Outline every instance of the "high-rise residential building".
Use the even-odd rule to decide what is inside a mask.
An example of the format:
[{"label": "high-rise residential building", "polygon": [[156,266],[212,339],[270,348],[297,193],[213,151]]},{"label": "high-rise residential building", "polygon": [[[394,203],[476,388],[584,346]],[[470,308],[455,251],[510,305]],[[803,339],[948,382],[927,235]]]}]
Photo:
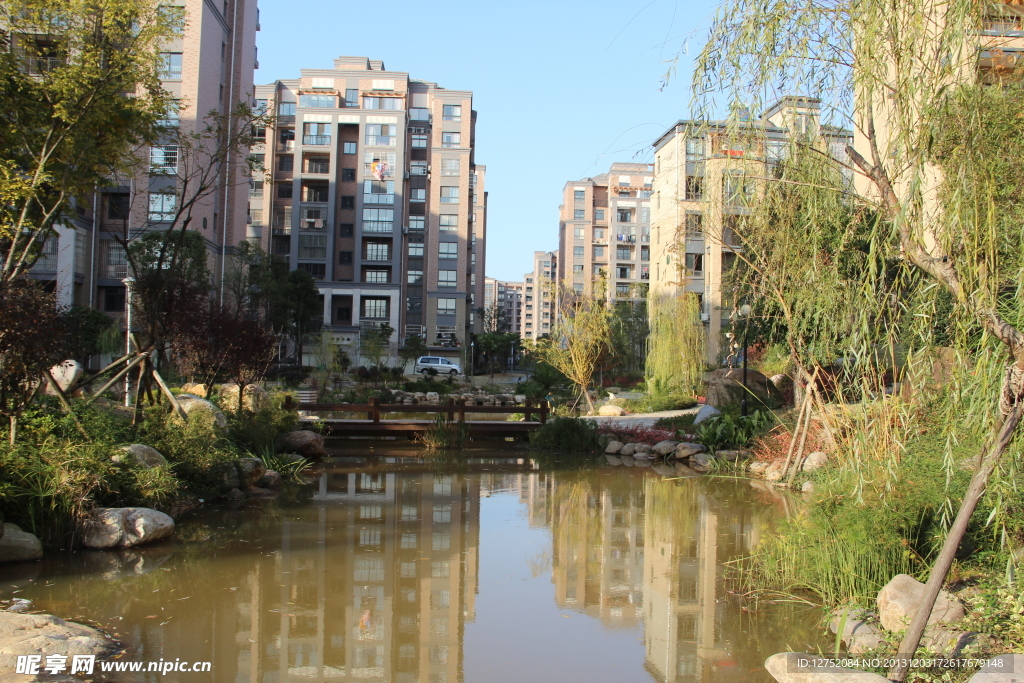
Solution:
[{"label": "high-rise residential building", "polygon": [[486,212],[485,169],[474,162],[475,113],[470,91],[445,89],[431,82],[412,79],[408,73],[387,70],[381,61],[342,55],[328,69],[303,69],[299,77],[256,87],[256,100],[276,114],[276,127],[267,133],[263,161],[268,174],[262,184],[253,186],[251,238],[271,253],[286,257],[292,268],[304,269],[313,276],[323,297],[323,324],[341,344],[358,344],[359,334],[388,322],[400,339],[416,333],[443,355],[460,354],[475,323],[474,311],[483,300]]},{"label": "high-rise residential building", "polygon": [[496,303],[503,311],[511,333],[521,333],[521,320],[524,282],[510,282],[497,280],[493,278],[485,278],[483,302],[483,309],[488,310]]},{"label": "high-rise residential building", "polygon": [[707,362],[718,364],[721,354],[721,329],[729,324],[734,304],[723,286],[725,276],[743,247],[736,225],[741,216],[749,215],[758,195],[758,179],[769,176],[770,166],[782,160],[793,139],[816,139],[831,155],[845,160],[847,146],[852,142],[852,132],[820,124],[819,116],[820,100],[807,97],[785,97],[767,109],[760,118],[745,120],[731,127],[724,121],[678,121],[655,142],[654,194],[652,198],[651,301],[675,297],[683,291],[696,293],[701,303],[701,318],[707,331]]},{"label": "high-rise residential building", "polygon": [[[36,279],[55,280],[59,307],[74,304],[94,306],[116,317],[125,311],[125,286],[122,281],[129,273],[123,245],[113,238],[127,231],[134,237],[141,231],[163,229],[163,219],[173,214],[181,189],[174,180],[178,162],[177,145],[158,144],[142,152],[149,155],[152,175],[141,175],[103,189],[96,198],[77,198],[74,213],[57,230],[58,236],[47,240],[31,274]],[[257,65],[256,42],[259,20],[256,0],[226,0],[220,3],[198,0],[180,0],[172,4],[184,7],[184,31],[161,48],[162,83],[179,105],[164,123],[188,132],[201,130],[210,111],[227,114],[239,103],[252,103],[254,70]],[[233,248],[247,237],[249,188],[246,183],[247,160],[242,154],[229,157],[226,171],[215,178],[216,188],[192,210],[189,228],[201,231],[209,252],[209,264],[216,283],[220,283]]]},{"label": "high-rise residential building", "polygon": [[577,292],[593,293],[606,297],[608,301],[645,298],[649,280],[650,256],[650,198],[653,188],[654,170],[652,165],[641,163],[613,163],[609,171],[595,177],[566,183],[560,208],[558,279],[564,286],[570,286]]},{"label": "high-rise residential building", "polygon": [[553,286],[558,276],[558,252],[535,251],[533,257],[533,270],[524,275],[521,320],[521,336],[528,339],[536,339],[551,333],[555,310],[555,290]]}]

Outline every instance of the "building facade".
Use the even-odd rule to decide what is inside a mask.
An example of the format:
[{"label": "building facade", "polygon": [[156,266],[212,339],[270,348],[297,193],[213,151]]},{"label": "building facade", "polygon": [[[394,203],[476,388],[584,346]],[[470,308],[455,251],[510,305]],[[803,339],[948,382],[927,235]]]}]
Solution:
[{"label": "building facade", "polygon": [[578,292],[586,292],[605,297],[609,301],[645,298],[648,289],[650,266],[650,201],[654,180],[653,165],[638,163],[613,163],[608,172],[595,177],[566,183],[559,212],[558,280]]},{"label": "building facade", "polygon": [[394,342],[417,333],[441,355],[460,355],[476,322],[474,311],[483,302],[486,219],[485,167],[474,164],[475,113],[470,91],[445,89],[434,83],[411,79],[408,73],[386,70],[382,62],[362,57],[342,56],[331,69],[303,69],[299,77],[256,87],[256,100],[276,114],[276,126],[267,132],[262,157],[267,176],[252,186],[250,238],[269,252],[287,258],[292,269],[304,269],[314,277],[323,299],[323,326],[333,331],[338,344],[357,346],[360,333],[387,323],[397,332]]},{"label": "building facade", "polygon": [[782,161],[793,139],[817,139],[821,147],[834,156],[845,160],[847,146],[852,143],[852,132],[820,125],[819,99],[787,96],[767,109],[760,118],[743,121],[731,128],[726,122],[678,121],[655,142],[654,193],[652,197],[651,298],[674,298],[684,291],[697,294],[701,307],[701,319],[707,332],[707,361],[716,365],[727,350],[721,347],[722,327],[729,325],[734,305],[727,291],[725,277],[743,247],[735,225],[740,217],[750,214],[757,198],[759,178],[767,177],[771,165]]},{"label": "building facade", "polygon": [[520,327],[522,337],[526,339],[537,339],[551,333],[553,320],[555,313],[554,284],[558,275],[558,253],[550,251],[535,251],[533,257],[533,270],[524,275],[521,320]]},{"label": "building facade", "polygon": [[496,303],[505,312],[505,319],[508,323],[510,333],[521,333],[521,322],[524,282],[512,282],[502,281],[491,278],[485,278],[483,302],[483,309],[488,310]]}]

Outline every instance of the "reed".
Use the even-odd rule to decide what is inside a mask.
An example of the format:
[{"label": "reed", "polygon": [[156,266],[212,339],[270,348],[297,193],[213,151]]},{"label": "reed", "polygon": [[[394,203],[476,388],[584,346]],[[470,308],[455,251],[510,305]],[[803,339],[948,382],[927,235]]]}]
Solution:
[{"label": "reed", "polygon": [[428,450],[458,450],[463,448],[465,443],[469,438],[468,426],[464,422],[450,421],[443,414],[439,413],[435,417],[433,423],[429,426],[424,434],[418,437],[419,442],[423,444]]}]

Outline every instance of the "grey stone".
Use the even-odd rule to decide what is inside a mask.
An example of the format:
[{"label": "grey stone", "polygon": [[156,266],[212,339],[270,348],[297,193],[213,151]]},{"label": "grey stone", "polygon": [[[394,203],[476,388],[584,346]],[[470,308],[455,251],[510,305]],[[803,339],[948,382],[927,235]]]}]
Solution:
[{"label": "grey stone", "polygon": [[[925,585],[905,573],[896,576],[880,590],[877,596],[877,606],[882,627],[890,631],[902,631],[907,627],[919,608]],[[945,591],[940,591],[928,620],[928,625],[953,623],[964,617],[966,611],[953,595]]]},{"label": "grey stone", "polygon": [[[774,654],[765,661],[765,667],[769,674],[779,683],[889,683],[888,679],[880,675],[853,669],[839,667],[817,668],[808,665],[819,656],[811,654],[792,652]],[[807,665],[801,666],[805,661]]]},{"label": "grey stone", "polygon": [[766,480],[772,482],[777,482],[782,480],[786,473],[784,460],[777,460],[773,462],[764,470],[763,475]]},{"label": "grey stone", "polygon": [[756,475],[762,475],[770,467],[772,463],[768,461],[754,461],[749,463],[747,467],[748,471]]},{"label": "grey stone", "polygon": [[[66,360],[54,366],[49,370],[50,374],[59,388],[66,393],[81,377],[84,373],[84,367],[78,361],[72,360]],[[46,393],[54,393],[47,382],[46,384]]]},{"label": "grey stone", "polygon": [[1024,654],[1005,654],[991,658],[969,679],[967,683],[1024,683]]},{"label": "grey stone", "polygon": [[244,491],[249,496],[257,497],[262,496],[270,496],[274,495],[272,491],[268,489],[260,487],[254,486],[250,486]]},{"label": "grey stone", "polygon": [[667,455],[675,452],[678,445],[678,441],[669,440],[665,440],[654,445],[650,451],[658,455]]},{"label": "grey stone", "polygon": [[693,456],[695,454],[705,451],[706,449],[702,444],[687,442],[681,442],[676,446],[675,455],[676,459],[682,459]]},{"label": "grey stone", "polygon": [[820,451],[816,451],[807,455],[802,466],[803,471],[808,472],[812,472],[828,464],[828,457],[826,453]]},{"label": "grey stone", "polygon": [[262,477],[257,482],[257,486],[273,489],[281,486],[283,479],[281,474],[273,470],[266,470]]},{"label": "grey stone", "polygon": [[[969,632],[933,626],[925,629],[921,643],[929,652],[936,654],[946,654],[950,656],[956,656],[967,646],[975,642],[981,634],[977,632]],[[1018,673],[1024,674],[1024,669]]]},{"label": "grey stone", "polygon": [[14,598],[11,605],[7,609],[8,612],[22,613],[26,612],[32,608],[33,604],[31,600],[20,598]]},{"label": "grey stone", "polygon": [[621,442],[615,440],[611,440],[607,445],[605,449],[605,453],[610,454],[615,454],[620,452],[623,446]]},{"label": "grey stone", "polygon": [[112,456],[111,460],[115,462],[124,462],[130,459],[149,469],[159,467],[166,467],[168,463],[165,457],[155,449],[147,445],[141,444],[132,444],[121,448],[127,455],[123,456],[119,454]]},{"label": "grey stone", "polygon": [[277,439],[277,446],[279,450],[299,452],[302,456],[309,458],[317,458],[326,455],[324,448],[324,438],[321,434],[308,430],[297,430],[283,435]]},{"label": "grey stone", "polygon": [[240,488],[247,488],[255,485],[258,480],[265,474],[266,468],[262,460],[255,458],[240,458],[235,461],[235,465],[239,473]]},{"label": "grey stone", "polygon": [[647,452],[636,451],[633,456],[637,460],[654,460],[656,457],[653,453]]},{"label": "grey stone", "polygon": [[623,465],[622,460],[618,457],[614,455],[607,455],[607,453],[604,457],[608,463],[613,466],[619,466]]},{"label": "grey stone", "polygon": [[805,493],[813,493],[814,489],[814,484],[810,481],[805,481],[801,487],[801,491]]},{"label": "grey stone", "polygon": [[634,444],[635,447],[634,452],[635,454],[646,453],[650,453],[653,447],[649,444],[640,442]]},{"label": "grey stone", "polygon": [[35,535],[22,531],[16,524],[3,523],[4,532],[0,540],[0,563],[7,562],[16,562],[37,560],[41,558],[43,553],[42,546],[39,540]]},{"label": "grey stone", "polygon": [[713,417],[721,416],[721,411],[711,405],[704,405],[697,411],[693,424],[697,425]]},{"label": "grey stone", "polygon": [[781,391],[783,392],[792,387],[793,383],[792,378],[784,374],[776,374],[769,378],[774,385]]},{"label": "grey stone", "polygon": [[746,371],[746,382],[744,386],[744,371],[740,369],[721,368],[712,372],[709,378],[706,393],[706,403],[720,409],[730,406],[739,406],[745,397],[749,405],[756,408],[762,404],[772,408],[781,402],[782,394],[776,385],[760,372],[750,369]]},{"label": "grey stone", "polygon": [[858,654],[876,649],[886,642],[881,630],[875,625],[874,613],[854,608],[847,608],[835,611],[829,626],[833,633],[838,633],[841,625],[842,629],[841,639],[846,642],[849,652]]},{"label": "grey stone", "polygon": [[[2,676],[14,671],[18,655],[44,655],[55,655],[67,656],[69,662],[74,655],[101,655],[112,649],[113,643],[105,638],[99,631],[88,626],[66,621],[52,615],[40,614],[22,614],[0,611],[0,671]],[[23,676],[18,676],[17,680],[33,680]],[[40,680],[54,680],[48,677]]]},{"label": "grey stone", "polygon": [[635,457],[633,458],[634,466],[639,467],[650,467],[653,463],[653,459],[649,457]]},{"label": "grey stone", "polygon": [[96,508],[92,510],[83,530],[82,543],[85,547],[97,549],[120,548],[127,548],[160,540],[171,535],[174,529],[174,520],[164,513],[147,508],[126,507],[124,508]]},{"label": "grey stone", "polygon": [[736,450],[718,450],[715,454],[716,457],[731,462],[737,460],[740,456],[740,451]]},{"label": "grey stone", "polygon": [[[190,423],[196,423],[217,432],[225,432],[227,427],[227,420],[223,412],[218,409],[214,404],[207,400],[190,394],[181,394],[176,397],[179,405],[186,415]],[[177,414],[172,412],[172,420],[179,421]]]},{"label": "grey stone", "polygon": [[627,443],[622,446],[619,452],[620,455],[625,456],[633,456],[636,452],[636,443]]},{"label": "grey stone", "polygon": [[621,458],[623,464],[627,466],[632,467],[636,465],[635,459],[631,456],[626,456]]},{"label": "grey stone", "polygon": [[619,417],[623,416],[627,413],[622,407],[613,405],[603,405],[598,410],[598,416]]},{"label": "grey stone", "polygon": [[238,488],[233,488],[224,495],[229,500],[241,500],[245,498],[245,494]]},{"label": "grey stone", "polygon": [[427,392],[425,396],[426,403],[435,404],[439,403],[440,397],[439,392]]},{"label": "grey stone", "polygon": [[[269,404],[269,393],[261,387],[256,385],[246,385],[242,402],[242,406],[245,410],[254,411],[261,410]],[[221,402],[228,410],[238,410],[239,406],[239,400],[238,398],[239,388],[237,384],[224,384],[220,390]]]},{"label": "grey stone", "polygon": [[704,452],[700,452],[694,454],[690,459],[692,464],[707,468],[716,459],[715,455]]}]

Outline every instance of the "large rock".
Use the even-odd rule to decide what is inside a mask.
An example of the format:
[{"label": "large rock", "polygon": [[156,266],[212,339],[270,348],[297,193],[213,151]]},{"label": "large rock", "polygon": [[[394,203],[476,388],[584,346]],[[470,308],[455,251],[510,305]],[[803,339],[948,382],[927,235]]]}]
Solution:
[{"label": "large rock", "polygon": [[611,440],[613,441],[609,441],[605,449],[605,454],[616,454],[620,452],[623,447],[622,443],[616,440]]},{"label": "large rock", "polygon": [[847,608],[834,612],[830,625],[832,632],[839,634],[842,627],[841,639],[847,643],[847,649],[852,653],[863,653],[877,648],[886,642],[882,632],[876,625],[873,614],[861,609]]},{"label": "large rock", "polygon": [[166,467],[168,463],[165,457],[155,449],[147,445],[141,444],[130,444],[132,445],[121,447],[125,454],[115,454],[111,459],[115,462],[125,462],[134,461],[146,468]]},{"label": "large rock", "polygon": [[85,547],[96,549],[127,548],[152,542],[166,538],[173,533],[174,525],[173,519],[164,513],[147,508],[127,507],[125,508],[97,508],[92,511],[83,531],[82,542]]},{"label": "large rock", "polygon": [[770,461],[753,461],[748,464],[747,468],[750,473],[757,475],[763,475],[772,464]]},{"label": "large rock", "polygon": [[828,458],[827,454],[821,451],[816,451],[807,455],[802,466],[803,471],[808,472],[812,472],[828,464]]},{"label": "large rock", "polygon": [[426,392],[425,399],[428,404],[440,404],[440,394],[437,392]]},{"label": "large rock", "polygon": [[[227,420],[223,412],[212,403],[207,400],[191,394],[181,394],[176,397],[179,404],[186,415],[190,424],[197,424],[210,429],[215,432],[224,432],[227,427]],[[177,414],[172,412],[172,419],[178,420]]]},{"label": "large rock", "polygon": [[[18,655],[42,655],[41,664],[45,664],[47,655],[60,655],[66,657],[69,665],[75,655],[101,655],[112,649],[113,643],[105,638],[102,633],[88,626],[66,621],[52,615],[40,614],[22,614],[0,611],[0,678],[5,681],[22,680],[27,682],[34,680],[55,680],[48,677],[39,679],[14,674]],[[69,678],[63,678],[59,680],[76,680]]]},{"label": "large rock", "polygon": [[746,389],[743,382],[743,370],[723,368],[712,372],[709,379],[706,395],[706,403],[720,409],[730,406],[738,406],[745,397],[752,410],[762,405],[772,408],[779,404],[782,398],[781,392],[775,384],[759,371],[747,369]]},{"label": "large rock", "polygon": [[[61,363],[52,367],[49,371],[59,388],[66,393],[81,377],[84,373],[84,367],[78,361],[72,360],[66,360]],[[46,386],[46,394],[56,393],[52,391],[47,381]]]},{"label": "large rock", "polygon": [[261,478],[257,481],[256,486],[268,489],[275,489],[281,486],[283,482],[283,478],[281,474],[273,470],[266,470]]},{"label": "large rock", "polygon": [[841,667],[815,667],[812,663],[821,656],[805,653],[787,652],[773,655],[765,661],[765,667],[769,674],[773,676],[778,683],[889,683],[889,679],[877,674]]},{"label": "large rock", "polygon": [[622,407],[614,405],[602,405],[598,410],[598,416],[619,417],[623,416],[627,413]]},{"label": "large rock", "polygon": [[277,443],[277,447],[281,450],[298,452],[305,457],[314,458],[321,457],[326,455],[324,448],[324,437],[320,434],[307,430],[298,430],[285,434],[278,438]]},{"label": "large rock", "polygon": [[201,383],[186,383],[182,385],[182,390],[185,394],[189,394],[202,398],[207,398],[207,392],[206,385]]},{"label": "large rock", "polygon": [[41,543],[35,535],[22,531],[16,524],[4,523],[3,528],[3,534],[0,538],[0,563],[39,560],[42,556],[43,552]]},{"label": "large rock", "polygon": [[684,459],[698,453],[705,451],[706,449],[702,444],[687,442],[681,442],[676,446],[675,455],[676,459]]},{"label": "large rock", "polygon": [[782,480],[786,476],[785,461],[780,459],[773,462],[764,470],[763,475],[766,480],[772,482],[777,482]]},{"label": "large rock", "polygon": [[662,456],[671,454],[675,452],[679,442],[671,440],[667,440],[656,443],[652,448],[651,452]]},{"label": "large rock", "polygon": [[1024,683],[1024,654],[1004,654],[990,659],[969,679],[968,683]]},{"label": "large rock", "polygon": [[262,460],[255,458],[240,458],[234,462],[240,476],[239,477],[240,488],[245,489],[256,485],[259,480],[263,477],[267,470]]},{"label": "large rock", "polygon": [[717,456],[706,452],[699,452],[692,455],[690,459],[693,464],[706,468],[710,466],[714,461],[718,459]]},{"label": "large rock", "polygon": [[784,392],[793,387],[793,383],[792,378],[784,374],[776,374],[769,378],[774,385],[781,391]]},{"label": "large rock", "polygon": [[653,447],[649,444],[641,442],[634,443],[634,454],[650,453]]},{"label": "large rock", "polygon": [[632,456],[637,453],[636,444],[634,443],[625,443],[619,451],[619,455],[626,456]]},{"label": "large rock", "polygon": [[693,424],[697,425],[708,419],[719,416],[723,413],[712,405],[706,404],[699,409],[695,416]]},{"label": "large rock", "polygon": [[[256,412],[269,405],[269,393],[261,387],[256,385],[246,385],[241,406],[246,410]],[[230,410],[238,410],[239,406],[238,394],[240,389],[237,384],[225,384],[220,388],[221,405]]]},{"label": "large rock", "polygon": [[[878,612],[882,626],[889,631],[902,631],[908,626],[918,610],[925,585],[905,573],[896,576],[880,590],[877,596]],[[940,591],[928,621],[928,625],[953,623],[964,617],[965,611],[962,605],[948,592]]]}]

